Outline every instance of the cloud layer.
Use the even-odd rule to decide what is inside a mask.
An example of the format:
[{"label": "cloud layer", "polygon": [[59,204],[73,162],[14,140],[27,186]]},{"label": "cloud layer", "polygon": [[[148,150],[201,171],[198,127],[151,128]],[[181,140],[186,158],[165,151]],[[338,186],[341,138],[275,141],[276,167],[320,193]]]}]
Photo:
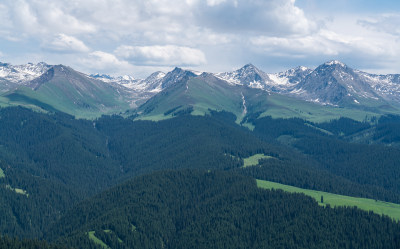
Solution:
[{"label": "cloud layer", "polygon": [[182,47],[171,45],[166,45],[164,46],[121,46],[116,49],[115,53],[120,57],[130,61],[135,64],[154,65],[175,65],[196,66],[201,65],[206,63],[205,54],[200,50],[187,47]]},{"label": "cloud layer", "polygon": [[[399,69],[400,63],[399,38],[400,11],[391,13],[342,13],[338,10],[300,7],[295,0],[152,0],[141,1],[119,0],[4,0],[0,4],[0,44],[3,54],[0,59],[12,62],[16,58],[23,58],[27,61],[37,58],[52,62],[68,64],[79,69],[104,72],[133,73],[127,70],[143,71],[138,67],[143,67],[150,73],[152,69],[168,66],[184,66],[213,71],[229,70],[248,62],[254,62],[268,72],[297,65],[315,65],[329,59],[340,59],[359,67],[366,66],[365,59],[370,58],[370,68],[381,70],[388,66],[388,60]],[[308,0],[309,6],[319,6],[318,0]]]}]

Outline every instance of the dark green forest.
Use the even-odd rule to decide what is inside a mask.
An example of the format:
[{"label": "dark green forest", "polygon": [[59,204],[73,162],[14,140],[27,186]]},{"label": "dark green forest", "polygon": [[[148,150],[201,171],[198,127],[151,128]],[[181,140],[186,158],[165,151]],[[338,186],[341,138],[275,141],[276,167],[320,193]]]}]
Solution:
[{"label": "dark green forest", "polygon": [[22,240],[14,238],[11,238],[7,236],[2,236],[4,237],[0,237],[0,248],[5,249],[68,249],[71,247],[61,246],[63,245],[50,244],[45,241],[22,239]]},{"label": "dark green forest", "polygon": [[[81,247],[78,241],[89,231],[95,231],[96,236],[112,248],[321,248],[398,248],[400,244],[400,226],[388,218],[375,215],[352,208],[325,208],[317,205],[316,201],[301,194],[289,194],[282,191],[273,191],[258,189],[254,179],[227,172],[182,170],[155,173],[136,178],[103,193],[80,204],[69,212],[50,229],[50,238],[62,237],[57,241],[76,247]],[[90,244],[90,240],[86,238],[85,244]]]},{"label": "dark green forest", "polygon": [[[400,163],[398,159],[400,155],[399,138],[400,118],[396,116],[384,116],[371,122],[359,122],[344,118],[321,124],[310,123],[300,119],[280,119],[247,117],[246,121],[254,125],[254,132],[236,124],[234,115],[226,112],[213,112],[205,116],[193,116],[183,112],[170,119],[158,122],[134,120],[115,115],[101,117],[95,120],[80,120],[63,113],[40,113],[19,107],[0,109],[0,167],[6,177],[0,177],[0,234],[9,236],[3,238],[5,243],[14,243],[16,248],[24,243],[46,243],[33,240],[18,240],[13,238],[42,239],[77,248],[96,248],[86,233],[91,231],[113,248],[132,248],[139,245],[143,248],[177,248],[197,244],[199,248],[227,247],[248,248],[264,247],[269,248],[397,248],[398,224],[386,218],[352,208],[322,208],[305,196],[288,194],[278,191],[257,190],[254,179],[263,179],[304,188],[400,203]],[[265,154],[273,158],[261,161],[259,166],[242,168],[243,159],[255,154]],[[312,218],[298,210],[300,206],[318,215]],[[278,219],[273,227],[259,220]],[[243,201],[229,202],[230,197]],[[342,225],[356,230],[343,230]],[[260,211],[249,211],[253,207]],[[350,222],[359,223],[359,227]],[[376,242],[370,247],[364,246]]]}]

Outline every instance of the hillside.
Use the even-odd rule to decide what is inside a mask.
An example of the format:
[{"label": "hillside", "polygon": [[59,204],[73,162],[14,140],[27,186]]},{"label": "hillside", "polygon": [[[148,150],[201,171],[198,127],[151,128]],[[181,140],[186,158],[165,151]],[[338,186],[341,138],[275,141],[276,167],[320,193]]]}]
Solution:
[{"label": "hillside", "polygon": [[2,95],[3,103],[11,105],[35,106],[46,111],[60,111],[80,117],[90,118],[94,116],[98,116],[102,113],[114,113],[123,111],[130,108],[129,102],[133,102],[132,96],[130,96],[128,91],[121,86],[112,86],[101,81],[92,79],[68,67],[61,65],[53,66],[39,77],[27,82],[13,90]]},{"label": "hillside", "polygon": [[322,208],[311,198],[298,194],[289,194],[282,191],[270,191],[257,188],[255,180],[228,173],[209,171],[170,171],[152,174],[137,178],[82,203],[72,210],[49,230],[53,238],[64,236],[57,241],[80,247],[80,243],[104,244],[110,248],[267,248],[333,248],[338,247],[367,248],[398,248],[400,226],[388,218],[375,215],[353,208]]},{"label": "hillside", "polygon": [[[79,202],[133,177],[155,171],[169,169],[216,169],[230,171],[260,179],[268,180],[299,187],[358,197],[363,197],[392,202],[400,203],[400,193],[396,176],[400,175],[397,158],[400,154],[400,150],[393,146],[389,149],[383,142],[388,141],[396,144],[396,133],[384,132],[398,123],[394,117],[382,119],[381,124],[373,128],[367,123],[344,121],[318,124],[306,123],[300,119],[271,119],[265,118],[250,120],[254,126],[253,132],[235,123],[236,117],[232,114],[224,112],[212,112],[207,116],[178,115],[174,118],[157,122],[145,121],[136,121],[118,116],[105,116],[94,121],[78,120],[66,114],[58,113],[52,115],[34,112],[21,108],[5,108],[0,110],[0,157],[2,177],[0,177],[0,196],[2,200],[0,230],[2,234],[34,238],[42,236],[43,229],[60,218],[67,210]],[[375,145],[355,144],[345,140],[357,134],[365,132],[376,128],[378,139]],[[269,160],[261,160],[259,166],[243,168],[243,160],[257,154],[265,154]],[[312,150],[315,143],[319,150]]]}]

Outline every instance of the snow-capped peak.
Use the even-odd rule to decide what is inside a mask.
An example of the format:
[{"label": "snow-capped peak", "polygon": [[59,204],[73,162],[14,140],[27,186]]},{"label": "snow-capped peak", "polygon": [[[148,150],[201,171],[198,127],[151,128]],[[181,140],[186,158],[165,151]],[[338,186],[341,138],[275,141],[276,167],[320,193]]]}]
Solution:
[{"label": "snow-capped peak", "polygon": [[30,63],[25,64],[21,65],[14,65],[16,66],[6,63],[0,63],[0,77],[4,79],[13,83],[20,84],[27,81],[33,80],[33,79],[38,77],[44,73],[49,69],[51,68],[51,66],[43,62],[41,62],[36,64]]},{"label": "snow-capped peak", "polygon": [[132,81],[136,79],[132,76],[128,75],[124,75],[120,77],[121,79],[127,81]]},{"label": "snow-capped peak", "polygon": [[300,66],[296,68],[300,69],[299,70],[303,71],[310,70],[310,69],[304,66]]},{"label": "snow-capped peak", "polygon": [[337,60],[333,60],[329,61],[323,64],[329,66],[335,65],[338,65],[342,67],[346,67],[347,66],[343,63]]}]

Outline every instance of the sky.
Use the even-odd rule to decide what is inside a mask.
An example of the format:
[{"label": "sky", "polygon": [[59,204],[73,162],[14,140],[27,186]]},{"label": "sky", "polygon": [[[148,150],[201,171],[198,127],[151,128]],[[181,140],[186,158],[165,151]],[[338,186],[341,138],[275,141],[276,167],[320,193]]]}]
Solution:
[{"label": "sky", "polygon": [[250,62],[267,73],[274,73],[298,66],[305,66],[313,68],[329,60],[339,60],[354,68],[373,73],[400,73],[400,1],[396,0],[235,0],[34,0],[0,0],[0,62],[19,64],[43,62],[50,64],[63,64],[85,73],[97,73],[115,75],[131,75],[137,78],[143,78],[156,71],[168,72],[175,67],[189,68],[198,71],[219,72],[232,71]]}]

